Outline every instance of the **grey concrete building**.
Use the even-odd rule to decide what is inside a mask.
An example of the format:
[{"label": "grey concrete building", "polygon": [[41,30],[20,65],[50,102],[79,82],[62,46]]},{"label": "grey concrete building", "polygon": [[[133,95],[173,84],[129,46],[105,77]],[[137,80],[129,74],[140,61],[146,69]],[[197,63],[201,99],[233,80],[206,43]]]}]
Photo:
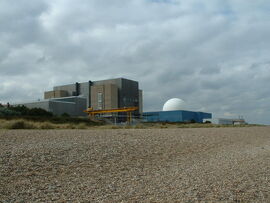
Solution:
[{"label": "grey concrete building", "polygon": [[245,120],[243,119],[237,118],[239,119],[234,119],[222,118],[218,118],[217,121],[218,121],[217,124],[228,125],[228,124],[231,125],[241,125],[246,124]]},{"label": "grey concrete building", "polygon": [[44,92],[44,100],[38,102],[23,104],[30,108],[39,107],[52,112],[53,113],[59,115],[64,113],[68,113],[72,116],[78,116],[87,115],[82,111],[90,107],[96,110],[101,109],[114,109],[124,107],[138,107],[139,109],[135,114],[137,115],[142,114],[143,109],[142,98],[142,90],[139,89],[139,85],[137,81],[135,81],[123,78],[118,78],[114,79],[105,80],[97,81],[90,81],[82,83],[77,83],[59,86],[55,86],[52,91]]},{"label": "grey concrete building", "polygon": [[21,104],[29,108],[41,108],[53,113],[53,114],[57,115],[61,115],[64,113],[66,113],[70,115],[71,116],[85,116],[85,113],[83,112],[85,109],[86,104],[86,100],[84,97],[78,97],[74,96],[70,97],[54,98],[53,98],[35,102]]}]

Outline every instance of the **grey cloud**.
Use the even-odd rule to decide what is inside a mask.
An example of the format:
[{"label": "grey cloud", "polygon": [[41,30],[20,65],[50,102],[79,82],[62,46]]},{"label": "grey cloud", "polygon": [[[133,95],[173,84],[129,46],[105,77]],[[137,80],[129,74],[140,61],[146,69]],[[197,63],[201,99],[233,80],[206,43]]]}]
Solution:
[{"label": "grey cloud", "polygon": [[158,1],[134,0],[129,1],[115,0],[109,2],[104,0],[95,0],[91,1],[79,0],[75,2],[70,0],[49,1],[41,1],[22,0],[18,1],[0,1],[0,8],[0,82],[0,102],[10,101],[14,102],[42,98],[42,92],[57,85],[79,81],[97,80],[113,77],[125,77],[140,81],[140,87],[144,90],[144,104],[145,110],[161,110],[163,103],[171,97],[178,97],[184,99],[191,110],[201,110],[213,112],[214,116],[243,115],[251,122],[270,123],[268,106],[269,98],[268,82],[270,78],[269,57],[270,14],[267,9],[270,5],[269,1],[263,0],[256,1],[246,0],[221,2],[217,0],[203,2],[198,0],[182,1],[184,0]]}]

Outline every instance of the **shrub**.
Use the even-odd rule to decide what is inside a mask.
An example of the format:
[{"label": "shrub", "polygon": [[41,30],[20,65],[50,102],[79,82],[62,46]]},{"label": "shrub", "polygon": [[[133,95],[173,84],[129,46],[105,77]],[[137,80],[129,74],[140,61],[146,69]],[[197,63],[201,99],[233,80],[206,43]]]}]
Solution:
[{"label": "shrub", "polygon": [[9,129],[34,129],[35,127],[34,125],[28,122],[26,122],[22,120],[19,120],[11,122],[7,125],[8,130]]},{"label": "shrub", "polygon": [[87,125],[85,123],[81,123],[77,125],[76,124],[76,128],[81,129],[87,129]]},{"label": "shrub", "polygon": [[60,116],[63,117],[69,117],[71,116],[67,113],[64,113]]},{"label": "shrub", "polygon": [[28,114],[30,116],[39,116],[50,117],[54,115],[52,113],[40,108],[31,108],[33,109],[29,109]]},{"label": "shrub", "polygon": [[20,106],[12,106],[8,107],[8,109],[19,113],[22,115],[28,115],[29,110],[26,106],[22,105],[18,105]]},{"label": "shrub", "polygon": [[55,129],[55,126],[50,123],[46,122],[44,124],[43,122],[40,126],[41,129]]},{"label": "shrub", "polygon": [[20,115],[20,113],[10,109],[4,107],[0,107],[0,116],[16,116]]},{"label": "shrub", "polygon": [[50,117],[54,115],[52,113],[45,110],[41,108],[32,108],[30,109],[23,105],[18,105],[20,106],[11,106],[7,109],[13,111],[13,112],[17,112],[19,114],[17,115],[28,116],[33,116]]}]

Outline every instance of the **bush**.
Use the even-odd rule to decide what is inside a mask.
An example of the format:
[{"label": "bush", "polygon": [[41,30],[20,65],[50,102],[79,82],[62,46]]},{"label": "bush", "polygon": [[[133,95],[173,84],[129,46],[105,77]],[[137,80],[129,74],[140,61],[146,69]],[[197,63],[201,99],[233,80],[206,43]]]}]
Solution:
[{"label": "bush", "polygon": [[22,115],[28,115],[29,109],[23,105],[18,105],[20,106],[12,106],[8,107],[8,109],[19,113]]},{"label": "bush", "polygon": [[26,122],[22,120],[16,120],[18,121],[10,122],[7,127],[9,129],[34,129],[35,127],[35,126],[28,122]]},{"label": "bush", "polygon": [[50,117],[54,115],[52,113],[40,108],[33,108],[28,110],[28,115],[31,116],[39,116]]},{"label": "bush", "polygon": [[81,123],[75,126],[77,127],[75,128],[80,129],[87,129],[87,125],[85,123]]},{"label": "bush", "polygon": [[22,115],[20,113],[10,109],[4,107],[0,107],[0,116],[17,116]]},{"label": "bush", "polygon": [[50,123],[46,122],[44,124],[43,122],[40,126],[41,129],[55,129],[55,126]]},{"label": "bush", "polygon": [[17,112],[19,115],[26,116],[33,116],[50,117],[54,115],[52,113],[45,110],[41,108],[32,108],[30,109],[23,105],[18,105],[20,106],[11,106],[7,109],[13,111],[13,112]]},{"label": "bush", "polygon": [[70,115],[68,113],[64,113],[60,116],[63,117],[68,117],[69,119]]}]

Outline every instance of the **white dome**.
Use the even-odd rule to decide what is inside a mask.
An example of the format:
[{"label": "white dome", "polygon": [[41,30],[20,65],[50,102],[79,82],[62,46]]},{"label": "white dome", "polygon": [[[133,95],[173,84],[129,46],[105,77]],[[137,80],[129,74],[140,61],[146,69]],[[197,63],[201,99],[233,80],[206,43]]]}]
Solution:
[{"label": "white dome", "polygon": [[163,111],[169,111],[182,110],[184,106],[184,101],[181,99],[175,98],[173,98],[169,100],[164,104],[163,109]]}]

